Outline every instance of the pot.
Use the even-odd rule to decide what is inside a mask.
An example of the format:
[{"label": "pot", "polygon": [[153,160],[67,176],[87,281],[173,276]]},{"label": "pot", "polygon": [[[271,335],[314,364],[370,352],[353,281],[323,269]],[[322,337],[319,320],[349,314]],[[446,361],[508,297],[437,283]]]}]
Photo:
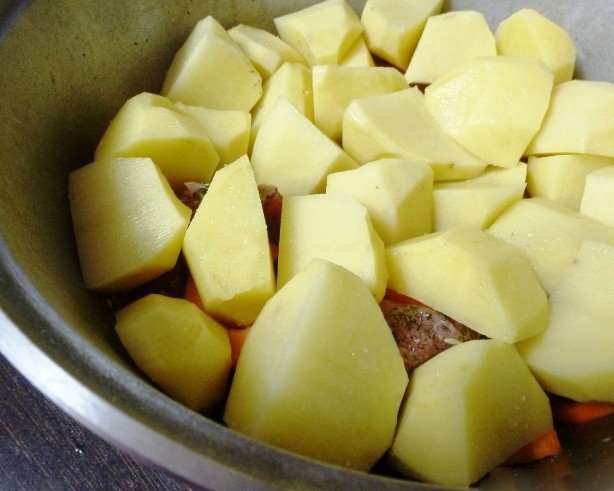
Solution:
[{"label": "pot", "polygon": [[[67,200],[67,173],[91,161],[93,151],[108,122],[126,99],[142,91],[157,92],[174,54],[198,20],[210,14],[227,27],[242,22],[271,29],[273,17],[314,2],[297,1],[179,0],[172,2],[145,0],[102,2],[94,0],[41,0],[32,2],[0,1],[0,352],[47,397],[74,418],[116,446],[195,485],[215,489],[253,488],[432,489],[429,485],[382,475],[358,473],[309,460],[247,438],[178,404],[150,385],[129,359],[113,331],[113,319],[103,298],[85,290],[80,273]],[[566,451],[560,459],[523,467],[497,467],[479,486],[484,489],[562,488],[604,489],[614,480],[614,418],[605,418],[594,423],[562,429],[560,436]],[[444,9],[476,9],[484,12],[491,26],[523,6],[533,6],[571,32],[579,52],[577,77],[614,82],[613,30],[614,6],[609,0],[547,2],[534,0],[450,0]],[[358,12],[365,2],[352,1]]]}]

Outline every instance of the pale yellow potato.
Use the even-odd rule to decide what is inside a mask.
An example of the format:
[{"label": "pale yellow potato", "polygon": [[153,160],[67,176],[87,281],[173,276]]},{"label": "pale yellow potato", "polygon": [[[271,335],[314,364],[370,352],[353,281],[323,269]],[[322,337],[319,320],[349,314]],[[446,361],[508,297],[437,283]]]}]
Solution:
[{"label": "pale yellow potato", "polygon": [[313,106],[314,114],[314,123],[330,138],[336,141],[341,142],[343,116],[348,105],[356,99],[399,91],[407,88],[407,84],[399,71],[391,67],[342,67],[328,64],[312,67]]},{"label": "pale yellow potato", "polygon": [[595,81],[572,80],[555,86],[553,90],[549,107],[540,129],[525,152],[526,155],[572,154],[588,154],[614,157],[614,120],[611,116],[614,112],[614,83]]},{"label": "pale yellow potato", "polygon": [[259,72],[264,82],[286,62],[295,63],[304,63],[302,56],[293,48],[278,37],[266,30],[254,27],[244,24],[238,24],[227,31],[230,36],[246,55],[252,64]]},{"label": "pale yellow potato", "polygon": [[486,164],[459,145],[442,131],[425,105],[424,96],[417,88],[409,88],[398,92],[354,100],[348,107],[344,115],[342,130],[342,144],[347,153],[361,164],[386,157],[398,157],[413,163],[422,163],[432,166],[435,181],[464,179],[477,176],[485,170]]},{"label": "pale yellow potato", "polygon": [[370,52],[404,71],[405,71],[415,50],[428,18],[441,12],[444,0],[423,0],[419,1],[405,0],[366,0],[361,16],[361,21],[364,27],[364,35]]},{"label": "pale yellow potato", "polygon": [[516,451],[553,427],[549,399],[530,372],[514,347],[496,340],[473,340],[454,346],[431,359],[412,372],[407,396],[402,406],[396,435],[387,459],[393,468],[409,476],[432,483],[448,486],[467,487],[476,482],[494,467],[502,463]]},{"label": "pale yellow potato", "polygon": [[408,240],[386,248],[386,261],[390,277],[389,287],[419,301],[488,337],[511,343],[536,335],[547,327],[548,315],[547,297],[526,257],[520,250],[474,226],[460,225],[451,229]]},{"label": "pale yellow potato", "polygon": [[248,157],[245,156],[217,171],[186,232],[183,244],[183,252],[206,312],[225,323],[242,326],[251,325],[266,302],[276,290],[275,278],[269,246],[267,229],[257,186]]},{"label": "pale yellow potato", "polygon": [[181,244],[191,216],[191,210],[178,200],[161,172],[149,158],[113,158],[94,162],[69,173],[68,194],[73,226],[82,274],[86,288],[106,292],[126,290],[139,286],[173,268],[181,250]]},{"label": "pale yellow potato", "polygon": [[590,241],[583,241],[574,260],[567,270],[565,276],[550,294],[550,317],[548,329],[539,335],[518,344],[519,352],[544,388],[550,392],[580,401],[597,401],[614,403],[614,331],[612,327],[614,323],[614,285],[612,281],[614,274],[614,245]]},{"label": "pale yellow potato", "polygon": [[579,210],[582,214],[600,221],[614,228],[614,166],[609,166],[604,168],[596,170],[587,175]]},{"label": "pale yellow potato", "polygon": [[535,58],[542,62],[554,75],[554,85],[573,79],[577,51],[572,39],[566,30],[534,9],[524,8],[517,11],[500,23],[495,32],[497,50],[499,55],[506,55]]},{"label": "pale yellow potato", "polygon": [[440,77],[457,64],[478,56],[493,56],[497,55],[494,36],[484,17],[480,12],[467,10],[468,11],[453,11],[429,17],[412,58],[405,73],[406,80],[412,84],[430,84]]},{"label": "pale yellow potato", "polygon": [[445,230],[463,224],[473,225],[483,229],[488,228],[503,211],[516,201],[522,199],[525,191],[525,183],[507,184],[488,183],[472,180],[435,184],[433,191],[433,231]]},{"label": "pale yellow potato", "polygon": [[497,56],[475,58],[455,66],[425,89],[425,104],[443,131],[471,152],[491,165],[509,167],[516,165],[540,127],[549,104],[554,75],[535,59]]},{"label": "pale yellow potato", "polygon": [[328,64],[328,63],[337,64],[356,41],[363,31],[363,27],[358,16],[345,0],[326,0],[297,11],[274,18],[274,23],[280,38],[299,52],[309,65]]},{"label": "pale yellow potato", "polygon": [[367,208],[371,217],[374,228],[387,246],[410,238],[432,232],[433,222],[433,170],[425,164],[410,163],[398,158],[385,158],[362,165],[358,169],[328,174],[326,190],[326,194],[339,193],[350,195]]},{"label": "pale yellow potato", "polygon": [[210,15],[197,23],[182,47],[177,51],[164,79],[161,94],[176,102],[182,102],[189,105],[199,105],[216,109],[250,111],[262,94],[262,78],[247,57],[219,22]]},{"label": "pale yellow potato", "polygon": [[169,395],[179,402],[196,411],[211,414],[222,406],[225,399],[227,387],[232,365],[230,344],[227,330],[189,301],[156,294],[149,294],[117,312],[115,329],[122,343],[139,368]]},{"label": "pale yellow potato", "polygon": [[272,445],[336,465],[367,471],[379,460],[391,444],[397,421],[397,415],[408,379],[399,350],[377,303],[359,278],[344,268],[326,261],[315,260],[281,289],[267,304],[251,329],[242,350],[224,413],[224,421],[230,428]]},{"label": "pale yellow potato", "polygon": [[587,175],[597,169],[614,164],[614,158],[589,155],[583,155],[569,154],[571,155],[532,156],[528,158],[527,175],[527,190],[531,196],[545,198],[563,205],[575,211],[579,210]]},{"label": "pale yellow potato", "polygon": [[249,112],[234,110],[219,110],[207,108],[200,106],[189,106],[182,103],[175,103],[178,108],[198,121],[205,130],[215,149],[219,157],[219,162],[218,167],[233,162],[248,152],[251,126],[251,115]]},{"label": "pale yellow potato", "polygon": [[375,66],[375,63],[371,54],[367,46],[363,35],[361,35],[341,58],[338,63],[339,66]]},{"label": "pale yellow potato", "polygon": [[568,268],[574,261],[582,240],[600,241],[614,245],[614,229],[571,210],[568,208],[543,198],[531,198],[517,201],[498,218],[488,230],[490,234],[506,241],[520,249],[529,260],[540,282],[547,292],[551,292],[564,277]]},{"label": "pale yellow potato", "polygon": [[326,183],[326,176],[332,172],[357,168],[358,164],[336,143],[331,140],[285,98],[280,97],[262,123],[255,140],[251,157],[252,164],[258,184],[275,184],[283,196],[300,195],[324,192]]},{"label": "pale yellow potato", "polygon": [[94,155],[96,161],[117,157],[149,157],[159,167],[171,185],[177,187],[188,181],[209,182],[219,162],[219,156],[206,131],[198,121],[182,112],[168,98],[158,95],[145,92],[128,99],[113,118],[99,142]]},{"label": "pale yellow potato", "polygon": [[270,111],[280,97],[284,97],[302,114],[312,122],[314,118],[313,111],[312,78],[311,69],[299,63],[285,63],[263,84],[263,95],[251,112],[252,116],[252,122],[250,136],[250,153],[261,125],[268,115]]},{"label": "pale yellow potato", "polygon": [[384,295],[388,278],[384,248],[384,244],[374,228],[367,208],[350,196],[342,194],[319,194],[313,195],[284,197],[280,231],[278,261],[278,288],[282,287],[307,266],[314,259],[323,259],[344,267],[359,276],[376,300],[380,301]]}]

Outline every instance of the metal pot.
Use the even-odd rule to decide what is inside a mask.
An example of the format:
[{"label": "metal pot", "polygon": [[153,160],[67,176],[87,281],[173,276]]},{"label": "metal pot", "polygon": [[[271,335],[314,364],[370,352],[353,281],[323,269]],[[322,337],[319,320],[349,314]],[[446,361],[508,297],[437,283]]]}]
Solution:
[{"label": "metal pot", "polygon": [[[171,59],[197,21],[210,13],[226,26],[242,22],[272,29],[272,17],[314,2],[301,1],[179,0],[172,2],[145,0],[101,2],[94,0],[42,0],[30,2],[0,1],[0,352],[52,401],[91,430],[140,458],[192,482],[212,489],[265,488],[430,489],[428,485],[381,475],[357,473],[316,462],[255,442],[179,405],[151,386],[136,369],[114,335],[112,318],[102,298],[84,289],[79,270],[67,200],[67,173],[91,161],[94,147],[112,116],[126,99],[142,91],[157,92]],[[561,431],[565,447],[564,466],[548,461],[521,468],[496,468],[480,486],[485,489],[552,488],[564,482],[575,489],[604,489],[614,480],[614,417]],[[485,13],[492,26],[522,6],[533,6],[571,31],[579,49],[579,78],[614,81],[613,31],[614,5],[608,0],[550,2],[533,0],[450,0],[445,9],[476,9]],[[358,12],[365,2],[352,1]]]}]

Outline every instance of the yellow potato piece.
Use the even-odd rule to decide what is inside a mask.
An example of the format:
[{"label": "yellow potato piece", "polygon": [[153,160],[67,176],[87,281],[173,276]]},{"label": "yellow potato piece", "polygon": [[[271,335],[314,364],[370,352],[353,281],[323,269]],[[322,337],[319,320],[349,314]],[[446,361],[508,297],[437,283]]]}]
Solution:
[{"label": "yellow potato piece", "polygon": [[183,45],[177,52],[168,70],[160,93],[175,102],[182,102],[189,105],[200,105],[214,109],[250,111],[262,94],[262,77],[243,52],[217,20],[208,15],[196,25]]},{"label": "yellow potato piece", "polygon": [[245,326],[253,323],[264,304],[275,292],[275,281],[266,225],[257,185],[247,155],[217,171],[208,190],[194,216],[186,233],[183,245],[184,254],[206,312],[216,318],[228,323]]},{"label": "yellow potato piece", "polygon": [[394,468],[412,477],[446,486],[468,487],[519,449],[552,428],[552,417],[548,398],[528,369],[514,347],[495,340],[473,340],[454,346],[429,360],[412,372],[408,392],[400,413],[397,432],[387,460]]},{"label": "yellow potato piece", "polygon": [[401,242],[386,249],[387,266],[390,276],[389,287],[413,298],[441,312],[486,336],[511,343],[536,335],[547,327],[548,315],[547,297],[527,259],[521,251],[502,240],[496,238],[474,226],[460,225],[454,228]]},{"label": "yellow potato piece", "polygon": [[122,343],[140,369],[173,398],[192,409],[210,414],[222,404],[225,397],[232,364],[230,344],[226,329],[189,301],[156,294],[149,294],[117,312],[115,329]]},{"label": "yellow potato piece", "polygon": [[518,350],[543,387],[550,392],[580,401],[597,401],[614,403],[614,328],[614,301],[614,287],[612,281],[614,274],[614,245],[591,241],[583,241],[573,262],[569,267],[563,280],[555,287],[550,296],[550,317],[548,329],[539,335],[518,344]]},{"label": "yellow potato piece", "polygon": [[139,286],[173,268],[178,258],[183,240],[191,215],[190,209],[178,200],[161,172],[149,158],[115,158],[93,162],[70,173],[68,183],[68,191],[70,207],[83,279],[87,288],[105,292],[126,290]]},{"label": "yellow potato piece", "polygon": [[535,59],[497,56],[475,58],[455,66],[425,89],[425,104],[444,132],[465,148],[491,165],[509,167],[516,165],[540,127],[549,104],[554,75]]},{"label": "yellow potato piece", "polygon": [[229,427],[264,442],[313,458],[337,465],[365,471],[369,470],[390,446],[395,430],[398,412],[408,379],[399,350],[377,303],[361,280],[345,268],[323,260],[316,260],[285,285],[266,305],[250,331],[242,350],[224,413],[224,420]]},{"label": "yellow potato piece", "polygon": [[278,287],[282,286],[303,269],[314,259],[324,259],[347,268],[361,278],[376,300],[380,301],[384,295],[388,278],[383,241],[375,231],[367,208],[350,196],[342,194],[320,194],[316,195],[284,197],[281,221],[278,264]]},{"label": "yellow potato piece", "polygon": [[184,113],[165,97],[145,92],[132,97],[122,106],[109,125],[102,137],[95,151],[95,160],[102,160],[117,157],[149,157],[160,168],[172,187],[177,187],[188,181],[209,182],[219,162],[219,156],[205,129],[195,119]]}]

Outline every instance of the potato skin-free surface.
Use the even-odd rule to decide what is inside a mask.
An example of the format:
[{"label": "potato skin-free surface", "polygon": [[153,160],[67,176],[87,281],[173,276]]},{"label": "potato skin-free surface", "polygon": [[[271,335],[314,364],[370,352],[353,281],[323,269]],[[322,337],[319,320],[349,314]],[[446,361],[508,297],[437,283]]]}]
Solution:
[{"label": "potato skin-free surface", "polygon": [[474,340],[459,344],[439,354],[414,370],[410,379],[407,395],[400,413],[397,432],[387,460],[396,469],[410,476],[438,484],[453,486],[469,486],[497,465],[505,461],[512,453],[552,428],[552,417],[548,398],[528,369],[513,346],[497,340]]},{"label": "potato skin-free surface", "polygon": [[346,467],[363,470],[369,470],[391,444],[399,408],[407,383],[407,376],[402,359],[391,332],[378,305],[360,279],[342,267],[326,261],[316,260],[286,284],[267,304],[251,329],[243,346],[223,418],[229,427],[263,441],[301,454]]}]

